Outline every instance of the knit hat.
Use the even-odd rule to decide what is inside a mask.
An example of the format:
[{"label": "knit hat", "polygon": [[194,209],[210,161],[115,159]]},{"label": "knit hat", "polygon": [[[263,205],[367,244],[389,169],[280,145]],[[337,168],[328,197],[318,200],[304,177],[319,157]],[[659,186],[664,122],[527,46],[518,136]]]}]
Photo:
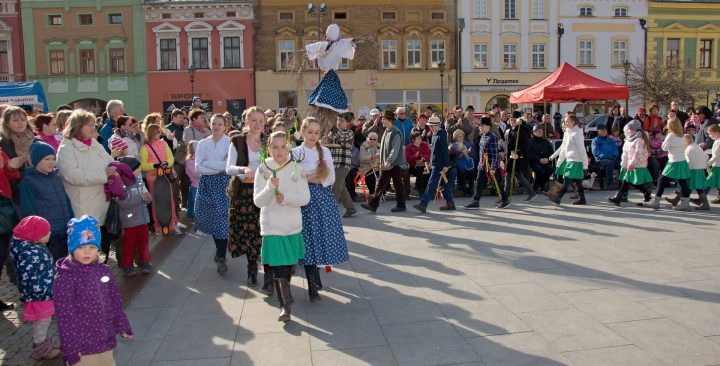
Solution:
[{"label": "knit hat", "polygon": [[110,138],[111,150],[123,150],[128,149],[128,145],[122,138],[116,137]]},{"label": "knit hat", "polygon": [[18,223],[13,230],[14,236],[18,239],[33,242],[37,242],[51,232],[51,227],[49,223],[45,218],[38,216],[27,216]]},{"label": "knit hat", "polygon": [[140,161],[137,159],[133,157],[122,157],[118,159],[118,161],[126,165],[133,171],[135,171],[139,166],[140,168]]},{"label": "knit hat", "polygon": [[637,114],[644,114],[646,113],[646,109],[643,107],[639,107],[637,110]]},{"label": "knit hat", "polygon": [[34,167],[39,162],[49,155],[55,155],[56,153],[52,146],[44,142],[40,141],[36,141],[31,144],[29,150],[29,154],[31,163]]},{"label": "knit hat", "polygon": [[480,123],[481,125],[492,126],[492,121],[490,117],[482,117]]},{"label": "knit hat", "polygon": [[427,125],[440,125],[441,121],[439,117],[434,115],[428,119]]},{"label": "knit hat", "polygon": [[627,123],[625,127],[629,129],[634,131],[641,130],[642,128],[640,121],[636,119],[633,119],[633,120]]},{"label": "knit hat", "polygon": [[101,249],[101,234],[98,221],[94,216],[84,215],[82,217],[71,219],[68,224],[68,250],[71,255],[78,247],[85,245],[96,245],[100,251]]}]

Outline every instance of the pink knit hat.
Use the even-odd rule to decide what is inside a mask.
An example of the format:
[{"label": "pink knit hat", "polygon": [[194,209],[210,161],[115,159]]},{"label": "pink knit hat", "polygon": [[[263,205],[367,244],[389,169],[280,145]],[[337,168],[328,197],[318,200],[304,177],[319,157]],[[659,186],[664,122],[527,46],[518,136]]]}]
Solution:
[{"label": "pink knit hat", "polygon": [[27,216],[18,223],[13,230],[13,233],[16,238],[32,242],[37,242],[50,233],[51,227],[49,223],[45,218],[38,216]]},{"label": "pink knit hat", "polygon": [[110,138],[111,150],[123,150],[128,149],[128,146],[126,142],[121,138],[116,137],[111,139]]}]

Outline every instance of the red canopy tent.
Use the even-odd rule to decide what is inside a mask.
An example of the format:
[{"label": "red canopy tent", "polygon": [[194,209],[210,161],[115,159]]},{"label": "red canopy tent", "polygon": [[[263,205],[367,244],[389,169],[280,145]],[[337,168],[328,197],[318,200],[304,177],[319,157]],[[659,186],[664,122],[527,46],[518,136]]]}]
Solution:
[{"label": "red canopy tent", "polygon": [[627,86],[619,85],[600,80],[581,71],[565,62],[554,72],[535,84],[525,89],[511,93],[510,103],[532,103],[547,102],[551,103],[572,102],[584,102],[590,100],[620,100],[629,98],[629,91]]}]

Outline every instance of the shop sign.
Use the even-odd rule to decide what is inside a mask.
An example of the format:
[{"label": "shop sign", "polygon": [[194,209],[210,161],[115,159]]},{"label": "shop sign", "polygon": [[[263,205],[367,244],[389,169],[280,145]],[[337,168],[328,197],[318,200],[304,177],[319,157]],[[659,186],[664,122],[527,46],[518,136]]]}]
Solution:
[{"label": "shop sign", "polygon": [[519,80],[515,79],[504,79],[490,78],[486,78],[487,83],[490,84],[500,85],[513,84],[519,84]]},{"label": "shop sign", "polygon": [[[192,108],[192,100],[184,100],[180,101],[163,101],[163,109],[164,113],[168,113],[172,112],[172,110],[176,109],[180,109],[188,111]],[[202,101],[201,105],[203,110],[207,112],[212,112],[213,101],[209,100],[210,101]]]}]

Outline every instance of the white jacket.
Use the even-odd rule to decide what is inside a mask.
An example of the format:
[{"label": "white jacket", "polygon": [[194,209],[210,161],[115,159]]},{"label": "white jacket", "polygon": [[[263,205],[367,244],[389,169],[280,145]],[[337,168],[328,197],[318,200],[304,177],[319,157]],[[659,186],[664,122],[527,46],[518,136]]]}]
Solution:
[{"label": "white jacket", "polygon": [[[584,142],[583,130],[579,126],[575,126],[566,132],[567,138],[567,144],[563,147],[566,159],[569,162],[583,162],[583,169],[588,169],[588,165],[589,165],[587,153]],[[566,144],[564,140],[562,144]]]},{"label": "white jacket", "polygon": [[711,166],[720,167],[720,140],[715,140],[712,146],[712,156],[708,162],[708,166]]},{"label": "white jacket", "polygon": [[265,163],[257,169],[254,182],[254,204],[260,208],[260,227],[262,236],[276,235],[285,236],[300,233],[302,229],[302,221],[301,206],[307,205],[310,200],[309,186],[302,168],[292,162],[276,173],[279,180],[278,191],[284,195],[283,204],[277,204],[275,193],[276,187],[271,183],[272,173],[268,168],[277,169],[278,165],[272,158],[268,158]]},{"label": "white jacket", "polygon": [[689,168],[692,170],[702,170],[706,169],[707,165],[708,157],[698,144],[692,143],[686,147],[685,152],[685,156],[689,164]]},{"label": "white jacket", "polygon": [[105,197],[104,184],[108,181],[106,170],[108,166],[113,160],[100,143],[93,139],[90,147],[76,139],[70,139],[64,138],[59,147],[57,154],[57,167],[64,184],[65,190],[70,200],[75,216],[79,217],[86,214],[94,216],[100,224],[104,225],[109,204]]},{"label": "white jacket", "polygon": [[668,162],[671,163],[675,162],[686,161],[685,154],[685,142],[684,137],[669,133],[666,137],[661,146],[663,150],[668,152]]}]

